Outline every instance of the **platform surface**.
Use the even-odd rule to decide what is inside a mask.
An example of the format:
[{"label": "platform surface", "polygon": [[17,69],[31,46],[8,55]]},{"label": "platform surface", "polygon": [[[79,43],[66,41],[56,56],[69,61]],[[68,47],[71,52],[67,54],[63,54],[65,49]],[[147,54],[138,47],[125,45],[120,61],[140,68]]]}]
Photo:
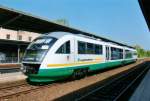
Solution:
[{"label": "platform surface", "polygon": [[9,82],[13,82],[26,79],[27,78],[24,74],[20,72],[15,72],[17,73],[10,73],[0,74],[0,84]]},{"label": "platform surface", "polygon": [[144,78],[138,87],[135,91],[133,95],[131,97],[129,101],[150,101],[150,70],[149,70]]}]

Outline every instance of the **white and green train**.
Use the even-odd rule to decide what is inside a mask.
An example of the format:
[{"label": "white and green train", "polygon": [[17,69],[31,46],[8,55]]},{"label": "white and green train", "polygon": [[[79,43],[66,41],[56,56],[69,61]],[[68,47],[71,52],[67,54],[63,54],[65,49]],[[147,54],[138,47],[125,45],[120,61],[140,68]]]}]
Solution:
[{"label": "white and green train", "polygon": [[43,82],[54,81],[64,79],[72,76],[75,77],[80,77],[85,76],[87,72],[110,68],[116,66],[129,63],[134,62],[137,60],[137,52],[134,48],[117,44],[112,42],[108,42],[104,41],[99,38],[96,38],[80,34],[75,34],[64,32],[54,32],[38,37],[28,46],[28,47],[25,53],[25,55],[22,62],[23,66],[22,65],[22,70],[28,77],[30,81],[37,82]]}]

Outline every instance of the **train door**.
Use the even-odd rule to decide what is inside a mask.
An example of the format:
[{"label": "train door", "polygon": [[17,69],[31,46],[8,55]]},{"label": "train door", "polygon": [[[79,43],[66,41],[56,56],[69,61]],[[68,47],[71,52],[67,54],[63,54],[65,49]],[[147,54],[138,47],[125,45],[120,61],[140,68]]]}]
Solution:
[{"label": "train door", "polygon": [[107,62],[110,58],[109,59],[110,55],[110,50],[109,46],[106,46],[106,60]]},{"label": "train door", "polygon": [[76,41],[75,38],[71,38],[73,39],[69,41],[71,41],[71,50],[70,55],[71,59],[70,57],[71,61],[70,59],[71,63],[75,62],[76,50],[76,43],[75,45]]},{"label": "train door", "polygon": [[58,43],[62,45],[60,46],[59,46],[57,50],[56,49],[54,56],[53,54],[53,59],[51,59],[52,64],[53,63],[60,64],[64,64],[73,63],[74,61],[74,38],[71,38],[67,41],[63,42],[63,45],[62,43]]},{"label": "train door", "polygon": [[66,58],[68,63],[73,63],[75,60],[75,45],[74,47],[75,41],[73,37],[69,42],[70,42],[70,50],[69,54],[67,54]]}]

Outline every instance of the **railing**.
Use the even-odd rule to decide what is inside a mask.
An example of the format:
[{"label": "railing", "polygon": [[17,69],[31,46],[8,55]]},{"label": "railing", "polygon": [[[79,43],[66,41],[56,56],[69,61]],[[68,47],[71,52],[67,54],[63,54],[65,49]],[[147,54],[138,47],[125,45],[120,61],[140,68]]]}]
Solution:
[{"label": "railing", "polygon": [[21,57],[18,62],[18,57],[2,57],[4,58],[0,57],[0,63],[18,63],[19,62],[20,64],[21,60]]}]

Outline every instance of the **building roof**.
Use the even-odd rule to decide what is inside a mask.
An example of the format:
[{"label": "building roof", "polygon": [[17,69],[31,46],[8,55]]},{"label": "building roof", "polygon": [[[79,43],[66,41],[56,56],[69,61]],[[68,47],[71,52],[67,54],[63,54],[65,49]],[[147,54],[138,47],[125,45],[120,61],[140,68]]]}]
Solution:
[{"label": "building roof", "polygon": [[4,44],[13,45],[22,45],[26,46],[29,45],[30,42],[23,41],[11,40],[4,39],[0,39],[0,44]]},{"label": "building roof", "polygon": [[139,0],[139,3],[141,8],[146,21],[150,31],[150,0]]},{"label": "building roof", "polygon": [[56,31],[70,32],[76,34],[81,34],[96,38],[99,38],[104,41],[109,42],[115,43],[119,45],[128,47],[133,48],[133,47],[122,43],[111,40],[107,38],[101,37],[97,35],[93,34],[70,27],[58,24],[53,22],[46,19],[44,19],[40,17],[34,16],[31,14],[26,13],[12,9],[2,6],[0,6],[0,27],[1,27],[14,30],[21,30],[34,32],[41,33],[46,33]]}]

